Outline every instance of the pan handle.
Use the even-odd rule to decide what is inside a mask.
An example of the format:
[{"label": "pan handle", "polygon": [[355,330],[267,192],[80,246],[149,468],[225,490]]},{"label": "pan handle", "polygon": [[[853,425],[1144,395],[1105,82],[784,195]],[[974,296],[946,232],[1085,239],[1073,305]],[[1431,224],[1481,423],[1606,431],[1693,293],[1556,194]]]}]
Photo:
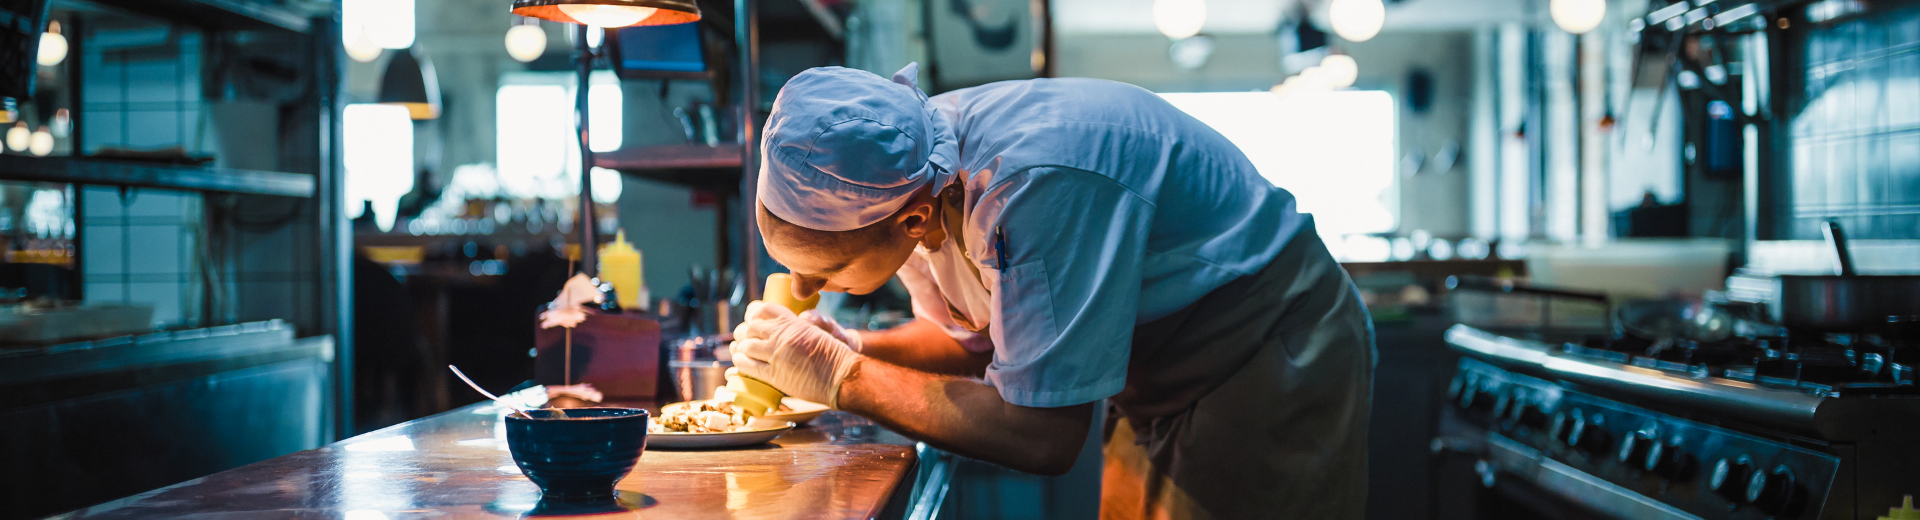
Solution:
[{"label": "pan handle", "polygon": [[1829,246],[1834,249],[1837,266],[1837,274],[1841,276],[1856,276],[1856,271],[1851,257],[1847,239],[1840,223],[1836,220],[1831,220],[1826,222],[1822,229],[1826,240]]}]

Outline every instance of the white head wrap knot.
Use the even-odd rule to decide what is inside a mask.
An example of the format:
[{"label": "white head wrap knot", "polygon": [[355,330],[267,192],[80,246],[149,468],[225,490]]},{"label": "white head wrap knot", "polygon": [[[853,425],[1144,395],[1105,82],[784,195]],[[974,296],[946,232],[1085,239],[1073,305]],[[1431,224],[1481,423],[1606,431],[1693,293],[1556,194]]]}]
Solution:
[{"label": "white head wrap knot", "polygon": [[879,222],[902,208],[914,193],[931,185],[937,190],[949,182],[957,147],[949,121],[929,104],[927,96],[916,87],[917,64],[910,64],[888,81],[866,71],[836,67],[812,68],[790,79],[778,94],[765,130],[758,190],[759,201],[773,214],[790,223],[819,231],[848,231]]}]

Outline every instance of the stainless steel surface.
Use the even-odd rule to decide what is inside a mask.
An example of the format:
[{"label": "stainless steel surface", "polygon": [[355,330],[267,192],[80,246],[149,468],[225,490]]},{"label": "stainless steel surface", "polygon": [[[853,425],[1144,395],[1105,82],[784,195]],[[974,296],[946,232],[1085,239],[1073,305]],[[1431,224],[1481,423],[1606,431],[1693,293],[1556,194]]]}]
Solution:
[{"label": "stainless steel surface", "polygon": [[0,413],[0,460],[8,461],[0,479],[0,519],[41,517],[324,444],[328,430],[326,420],[333,342],[327,336],[294,340],[292,328],[276,321],[213,329],[176,332],[0,354]]},{"label": "stainless steel surface", "polygon": [[1693,515],[1590,475],[1551,459],[1539,460],[1540,470],[1534,474],[1533,480],[1538,485],[1593,509],[1614,514],[1621,518],[1643,520],[1701,520],[1699,516]]},{"label": "stainless steel surface", "polygon": [[[378,431],[313,450],[307,450],[77,511],[70,518],[292,517],[299,518],[383,517],[390,518],[520,518],[538,505],[539,489],[521,474],[504,446],[503,409],[483,402]],[[856,416],[835,412],[756,449],[693,451],[646,450],[634,472],[617,484],[619,492],[637,497],[644,508],[623,515],[656,518],[870,518],[880,515],[896,492],[910,485],[917,459],[913,442]]]},{"label": "stainless steel surface", "polygon": [[517,408],[502,400],[497,396],[479,386],[455,366],[448,364],[448,368],[461,380],[477,392],[498,404],[516,413],[521,414],[522,418],[529,418],[524,410]]},{"label": "stainless steel surface", "polygon": [[725,371],[733,365],[729,362],[714,360],[698,360],[696,361],[670,361],[669,366],[680,402],[712,399],[717,388],[725,384]]},{"label": "stainless steel surface", "polygon": [[1920,315],[1920,276],[1894,276],[1779,275],[1777,279],[1776,299],[1768,308],[1775,322],[1790,329],[1839,332],[1882,332],[1890,326],[1888,317]]},{"label": "stainless steel surface", "polygon": [[1622,303],[1615,311],[1617,321],[1626,333],[1649,340],[1680,339],[1705,342],[1718,341],[1731,336],[1734,331],[1735,320],[1725,309],[1710,303],[1680,299],[1663,299],[1659,300],[1635,300]]},{"label": "stainless steel surface", "polygon": [[1520,372],[1548,379],[1564,380],[1633,397],[1658,400],[1739,420],[1815,435],[1822,430],[1817,413],[1825,398],[1805,392],[1764,387],[1744,382],[1711,377],[1690,377],[1659,370],[1589,359],[1573,359],[1555,354],[1557,349],[1547,344],[1501,336],[1465,326],[1454,326],[1446,334],[1448,343]]},{"label": "stainless steel surface", "polygon": [[910,520],[937,520],[950,489],[955,471],[955,463],[954,456],[929,446],[920,442],[915,449],[922,464],[913,489],[914,503],[912,508],[906,516]]}]

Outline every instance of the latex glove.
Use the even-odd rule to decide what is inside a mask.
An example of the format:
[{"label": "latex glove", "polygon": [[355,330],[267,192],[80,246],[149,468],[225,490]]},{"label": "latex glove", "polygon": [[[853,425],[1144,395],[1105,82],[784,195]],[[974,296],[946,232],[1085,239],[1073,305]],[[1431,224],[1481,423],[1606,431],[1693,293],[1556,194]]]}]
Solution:
[{"label": "latex glove", "polygon": [[784,307],[756,301],[748,306],[745,321],[735,329],[735,340],[731,347],[733,360],[740,374],[766,382],[789,396],[826,405],[837,409],[837,396],[840,385],[861,356],[831,334],[800,318]]},{"label": "latex glove", "polygon": [[830,334],[830,335],[846,344],[853,352],[863,352],[863,346],[861,338],[857,331],[846,329],[841,326],[834,320],[814,310],[809,310],[800,314],[799,318]]}]

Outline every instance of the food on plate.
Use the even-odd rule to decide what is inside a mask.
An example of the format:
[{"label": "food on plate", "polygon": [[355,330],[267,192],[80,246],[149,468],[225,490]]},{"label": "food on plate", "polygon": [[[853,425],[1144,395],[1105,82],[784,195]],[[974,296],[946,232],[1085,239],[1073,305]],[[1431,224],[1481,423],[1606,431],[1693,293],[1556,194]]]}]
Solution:
[{"label": "food on plate", "polygon": [[663,407],[660,416],[649,424],[649,433],[730,433],[740,429],[747,425],[749,419],[745,412],[728,400],[710,399],[685,403]]}]

